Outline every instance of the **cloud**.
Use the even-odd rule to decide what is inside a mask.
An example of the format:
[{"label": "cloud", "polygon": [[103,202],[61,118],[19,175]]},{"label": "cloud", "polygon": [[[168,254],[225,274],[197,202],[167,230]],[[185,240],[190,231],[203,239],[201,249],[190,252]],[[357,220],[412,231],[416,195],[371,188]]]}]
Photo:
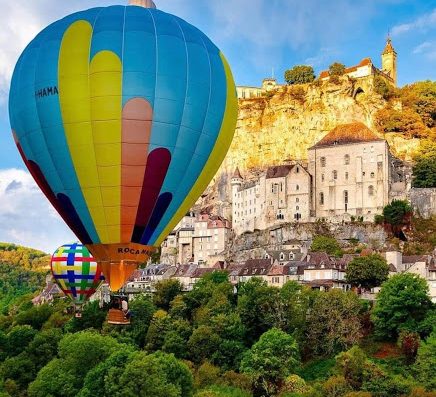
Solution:
[{"label": "cloud", "polygon": [[435,27],[436,25],[436,9],[434,9],[429,13],[421,16],[411,22],[394,26],[391,32],[392,36],[396,36],[417,30],[422,31],[426,31]]},{"label": "cloud", "polygon": [[330,48],[322,47],[316,55],[309,57],[304,60],[304,63],[312,66],[316,68],[317,67],[322,66],[329,62],[332,58],[333,56],[337,56],[339,53],[339,51],[333,48]]},{"label": "cloud", "polygon": [[414,54],[418,54],[430,60],[436,60],[436,43],[434,42],[429,41],[425,41],[414,48],[412,52]]},{"label": "cloud", "polygon": [[0,171],[0,241],[9,242],[40,249],[46,252],[51,252],[59,246],[65,243],[78,240],[64,223],[41,192],[29,173],[23,170],[17,169],[4,169]]}]

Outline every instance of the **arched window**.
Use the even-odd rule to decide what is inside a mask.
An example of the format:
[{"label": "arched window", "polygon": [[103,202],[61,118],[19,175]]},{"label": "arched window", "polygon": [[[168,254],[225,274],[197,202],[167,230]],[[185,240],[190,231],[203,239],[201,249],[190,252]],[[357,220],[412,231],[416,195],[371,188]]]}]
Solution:
[{"label": "arched window", "polygon": [[325,193],[321,192],[319,198],[320,196],[319,203],[320,201],[320,205],[324,205],[324,194]]},{"label": "arched window", "polygon": [[373,196],[374,194],[374,187],[375,186],[371,185],[368,187],[368,194],[369,196]]},{"label": "arched window", "polygon": [[296,201],[298,204],[299,202],[299,198],[297,196]]},{"label": "arched window", "polygon": [[326,165],[326,159],[325,157],[321,157],[320,159],[320,163],[321,167],[325,167]]},{"label": "arched window", "polygon": [[280,253],[280,260],[284,260],[285,259],[285,255],[282,253]]},{"label": "arched window", "polygon": [[346,154],[344,157],[344,163],[345,165],[349,165],[350,163],[350,155]]}]

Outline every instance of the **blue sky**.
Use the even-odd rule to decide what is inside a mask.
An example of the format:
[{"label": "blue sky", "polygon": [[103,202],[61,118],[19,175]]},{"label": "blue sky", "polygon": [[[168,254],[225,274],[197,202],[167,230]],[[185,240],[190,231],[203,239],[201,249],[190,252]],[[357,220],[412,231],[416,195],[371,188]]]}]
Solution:
[{"label": "blue sky", "polygon": [[[398,56],[398,77],[400,86],[417,80],[436,79],[436,0],[308,0],[155,0],[159,9],[178,15],[201,29],[220,47],[227,57],[238,85],[259,85],[264,77],[269,77],[273,70],[276,77],[282,82],[284,70],[296,64],[311,64],[318,73],[336,60],[350,66],[369,56],[380,67],[380,54],[389,30]],[[10,77],[17,58],[28,42],[46,25],[72,12],[91,7],[124,3],[124,1],[102,0],[72,0],[68,1],[50,0],[2,0],[2,32],[0,42],[0,241],[13,241],[49,250],[73,237],[53,212],[26,174],[11,137],[7,109],[7,99]],[[41,231],[42,223],[32,219],[28,205],[38,208],[38,218],[50,219],[49,225]],[[12,199],[12,191],[17,197],[29,199],[15,205],[13,213],[1,207]]]}]

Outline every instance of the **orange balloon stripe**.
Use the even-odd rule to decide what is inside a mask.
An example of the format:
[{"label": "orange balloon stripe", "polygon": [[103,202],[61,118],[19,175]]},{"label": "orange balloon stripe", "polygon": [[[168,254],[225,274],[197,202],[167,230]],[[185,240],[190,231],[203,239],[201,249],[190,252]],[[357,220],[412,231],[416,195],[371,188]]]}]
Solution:
[{"label": "orange balloon stripe", "polygon": [[127,102],[123,108],[122,121],[122,143],[121,147],[122,155],[121,194],[121,242],[128,243],[131,241],[134,227],[139,205],[144,176],[147,160],[152,125],[153,111],[149,102],[142,98],[134,98]]}]

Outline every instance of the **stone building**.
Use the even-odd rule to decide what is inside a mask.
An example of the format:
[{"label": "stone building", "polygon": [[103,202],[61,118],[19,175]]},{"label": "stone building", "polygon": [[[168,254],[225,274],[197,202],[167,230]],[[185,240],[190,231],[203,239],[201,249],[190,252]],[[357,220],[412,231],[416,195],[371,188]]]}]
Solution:
[{"label": "stone building", "polygon": [[280,87],[275,78],[265,78],[262,83],[262,87],[246,86],[237,86],[237,95],[239,99],[249,99],[261,97],[265,95],[268,92],[275,89]]},{"label": "stone building", "polygon": [[309,161],[309,172],[313,176],[312,199],[312,216],[316,218],[332,218],[345,215],[352,216],[363,216],[365,220],[374,220],[374,215],[380,213],[385,205],[389,203],[389,188],[391,180],[391,162],[392,158],[386,141],[378,137],[362,123],[357,122],[338,126],[329,133],[320,141],[309,149],[308,155]]},{"label": "stone building", "polygon": [[233,228],[237,234],[257,229],[261,230],[275,224],[294,222],[309,222],[310,210],[310,197],[311,177],[308,172],[302,165],[297,163],[293,165],[283,165],[270,167],[256,180],[245,182],[237,168],[231,180],[232,192],[232,214]]},{"label": "stone building", "polygon": [[[382,67],[380,69],[375,66],[370,58],[364,58],[359,64],[345,69],[345,75],[358,80],[361,79],[372,80],[375,76],[379,76],[382,78],[388,83],[394,86],[397,86],[397,54],[394,49],[390,38],[388,37],[385,47],[381,55]],[[320,72],[319,80],[325,81],[330,79],[330,74],[328,70]]]},{"label": "stone building", "polygon": [[193,258],[196,263],[210,265],[210,266],[214,264],[219,260],[224,260],[224,257],[221,258],[218,256],[224,252],[230,237],[231,229],[231,225],[229,221],[219,216],[213,216],[206,214],[200,214],[194,225],[193,248]]}]

